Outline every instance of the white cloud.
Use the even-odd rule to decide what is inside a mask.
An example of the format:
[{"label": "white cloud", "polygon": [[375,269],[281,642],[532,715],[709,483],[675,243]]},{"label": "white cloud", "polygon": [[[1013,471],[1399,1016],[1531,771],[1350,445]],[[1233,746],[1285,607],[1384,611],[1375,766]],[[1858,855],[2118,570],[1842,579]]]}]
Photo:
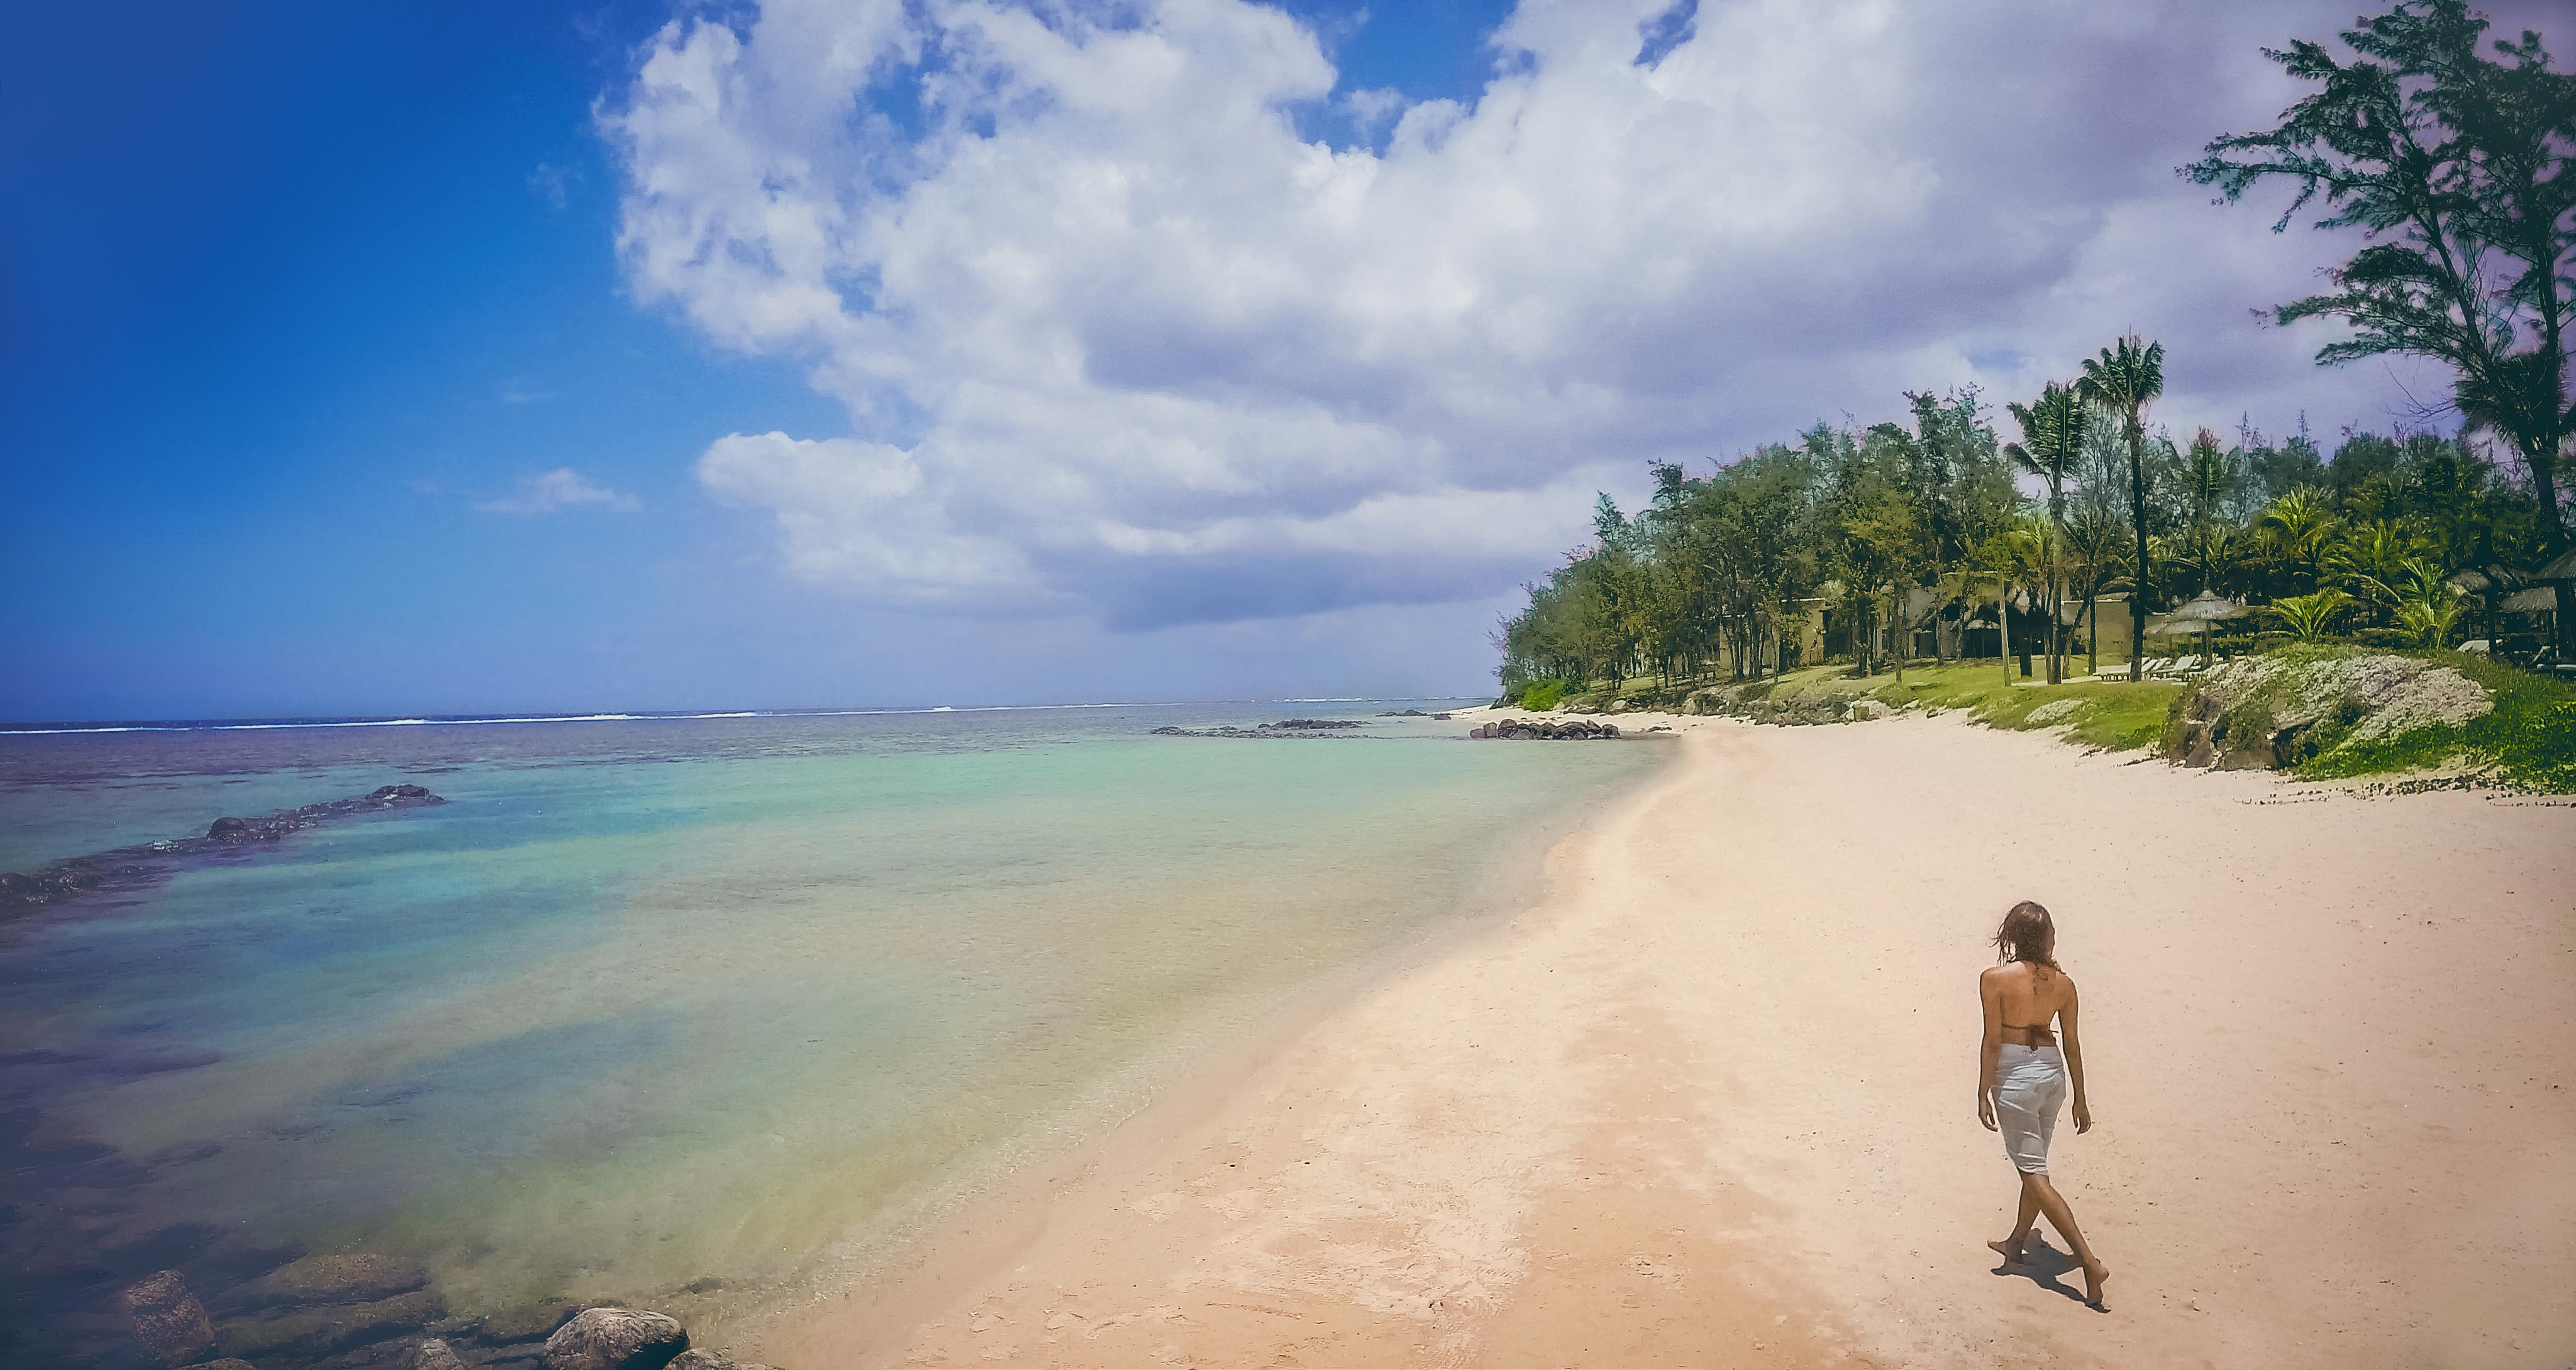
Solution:
[{"label": "white cloud", "polygon": [[[1279,11],[1234,0],[1158,0],[1112,9],[985,0],[770,0],[742,26],[676,21],[648,47],[634,81],[600,115],[626,175],[620,246],[634,289],[728,348],[795,359],[849,411],[856,438],[725,437],[699,460],[700,482],[723,500],[772,513],[790,571],[889,602],[1003,609],[1089,607],[1127,626],[1486,596],[1537,571],[1582,535],[1595,486],[1635,489],[1647,458],[1728,455],[1850,409],[1893,416],[1902,389],[1980,382],[2017,396],[2129,327],[2167,341],[2173,422],[2383,421],[2395,402],[2383,374],[2314,370],[2315,337],[2256,329],[2246,310],[2301,292],[2334,243],[2268,233],[2263,209],[2215,210],[2171,171],[2213,133],[2260,124],[2291,94],[2255,49],[2350,18],[2323,0],[2248,17],[2230,8],[1706,0],[1687,36],[1649,68],[1634,60],[1667,0],[1527,0],[1497,36],[1497,74],[1472,104],[1344,91],[1316,38]],[[1347,116],[1394,120],[1382,152],[1309,141],[1297,119],[1338,103]]]},{"label": "white cloud", "polygon": [[553,209],[559,211],[567,208],[570,186],[578,176],[572,169],[542,162],[525,178],[531,193]]},{"label": "white cloud", "polygon": [[641,505],[635,498],[594,483],[569,466],[521,478],[512,494],[476,506],[487,512],[526,516],[548,513],[568,507],[598,506],[619,512],[635,512]]}]

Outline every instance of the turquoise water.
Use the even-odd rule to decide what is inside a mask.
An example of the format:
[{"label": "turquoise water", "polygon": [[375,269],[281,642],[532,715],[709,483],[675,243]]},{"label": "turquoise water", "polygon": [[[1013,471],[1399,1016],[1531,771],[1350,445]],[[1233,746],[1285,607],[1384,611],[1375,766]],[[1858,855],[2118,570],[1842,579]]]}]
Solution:
[{"label": "turquoise water", "polygon": [[[179,1224],[239,1246],[372,1249],[424,1256],[462,1308],[555,1293],[641,1297],[710,1278],[757,1291],[890,1240],[932,1201],[1020,1152],[1095,1125],[1189,1048],[1244,1031],[1299,987],[1455,915],[1519,833],[1654,764],[1654,745],[1519,746],[1467,743],[1462,725],[1372,718],[1363,738],[1244,742],[1149,736],[1150,728],[1328,713],[1335,706],[1273,705],[0,738],[0,870],[204,828],[209,819],[418,780],[450,802],[311,830],[246,860],[191,869],[137,897],[91,897],[0,926],[0,1096],[40,1156],[86,1141],[114,1148],[121,1181],[84,1238],[109,1248]],[[91,1170],[23,1166],[7,1202],[59,1214],[90,1201]]]}]

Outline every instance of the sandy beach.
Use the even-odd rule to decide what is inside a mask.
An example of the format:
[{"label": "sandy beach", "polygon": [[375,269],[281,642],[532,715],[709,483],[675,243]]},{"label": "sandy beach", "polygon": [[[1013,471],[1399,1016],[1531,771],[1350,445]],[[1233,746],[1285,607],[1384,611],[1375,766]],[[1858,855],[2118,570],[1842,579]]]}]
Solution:
[{"label": "sandy beach", "polygon": [[[988,1205],[900,1277],[803,1305],[736,1339],[736,1353],[800,1369],[911,1364],[2529,1366],[2576,1356],[2576,807],[2465,791],[2378,798],[2256,774],[2189,772],[1944,719],[1905,718],[1848,727],[1780,728],[1676,718],[1675,761],[1548,852],[1544,898],[1502,926],[1380,981],[1217,1079],[1156,1105],[1075,1164]],[[2058,1129],[2053,1172],[2113,1273],[2107,1314],[2084,1307],[2067,1261],[2004,1272],[1982,1243],[2009,1227],[2014,1178],[1997,1139],[1975,1123],[1976,977],[2000,911],[2024,897],[2056,910],[2061,963],[2079,981],[2095,1130]]]}]

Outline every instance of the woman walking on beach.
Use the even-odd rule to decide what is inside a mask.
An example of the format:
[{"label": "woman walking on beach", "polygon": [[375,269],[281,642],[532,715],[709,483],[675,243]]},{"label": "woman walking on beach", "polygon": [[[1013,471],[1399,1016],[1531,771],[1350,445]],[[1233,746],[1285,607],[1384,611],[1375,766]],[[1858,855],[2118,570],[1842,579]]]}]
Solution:
[{"label": "woman walking on beach", "polygon": [[[2007,1237],[1987,1244],[2017,1266],[2036,1217],[2044,1213],[2076,1256],[2086,1277],[2086,1303],[2103,1309],[2103,1286],[2109,1275],[2080,1232],[2066,1200],[2055,1189],[2047,1172],[2047,1150],[2071,1077],[2074,1119],[2079,1135],[2091,1127],[2078,1032],[2076,987],[2053,960],[2054,928],[2047,909],[2027,900],[2008,911],[1994,939],[2001,961],[1979,975],[1983,1022],[1977,1109],[1981,1124],[2000,1133],[2021,1180],[2016,1225]],[[2063,1023],[2062,1053],[2051,1029],[2052,1018]]]}]

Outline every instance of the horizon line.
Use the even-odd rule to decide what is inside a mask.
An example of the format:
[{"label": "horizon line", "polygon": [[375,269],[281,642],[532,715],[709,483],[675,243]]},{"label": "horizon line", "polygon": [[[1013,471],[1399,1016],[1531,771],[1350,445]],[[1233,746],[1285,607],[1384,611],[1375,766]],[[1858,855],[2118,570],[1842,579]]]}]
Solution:
[{"label": "horizon line", "polygon": [[1225,699],[1100,701],[1035,704],[903,706],[852,708],[799,707],[734,710],[649,710],[576,714],[554,713],[431,714],[366,716],[248,716],[225,718],[45,722],[11,721],[0,725],[0,737],[159,732],[246,731],[340,728],[417,727],[649,721],[707,721],[731,719],[896,716],[1089,709],[1188,707],[1194,705],[1286,703],[1296,704],[1418,702],[1480,698],[1484,695],[1426,695],[1263,697]]}]

